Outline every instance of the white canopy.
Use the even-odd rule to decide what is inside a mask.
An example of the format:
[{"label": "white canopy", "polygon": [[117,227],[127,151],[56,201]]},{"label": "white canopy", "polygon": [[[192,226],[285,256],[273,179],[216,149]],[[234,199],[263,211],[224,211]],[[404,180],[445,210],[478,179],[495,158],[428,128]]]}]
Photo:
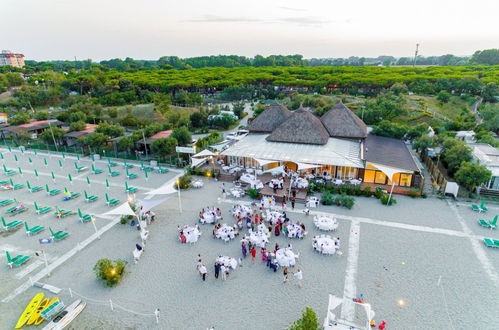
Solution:
[{"label": "white canopy", "polygon": [[231,141],[224,141],[222,142],[217,144],[211,145],[209,147],[218,151],[222,151]]},{"label": "white canopy", "polygon": [[112,215],[129,215],[133,216],[137,215],[135,213],[130,206],[128,202],[126,202],[112,210],[107,212],[103,214],[103,216]]},{"label": "white canopy", "polygon": [[321,167],[321,165],[319,165],[307,164],[298,162],[296,163],[298,166],[298,170],[302,170],[306,169],[315,168]]},{"label": "white canopy", "polygon": [[211,156],[215,156],[216,154],[206,149],[192,156],[193,158],[197,158]]},{"label": "white canopy", "polygon": [[273,174],[282,173],[282,174],[286,173],[284,169],[284,166],[280,166],[278,167],[277,167],[264,171],[264,173],[269,173]]},{"label": "white canopy", "polygon": [[268,164],[271,163],[278,162],[274,160],[267,160],[255,158],[253,159],[258,162],[260,166],[263,166]]},{"label": "white canopy", "polygon": [[375,167],[381,171],[392,181],[393,179],[394,174],[399,173],[413,173],[412,171],[396,168],[384,165],[381,165],[376,163],[372,163]]},{"label": "white canopy", "polygon": [[197,158],[191,158],[192,166],[193,167],[197,167],[204,163],[208,159],[204,158],[199,159]]},{"label": "white canopy", "polygon": [[174,183],[170,183],[151,191],[147,192],[146,193],[146,194],[151,195],[165,195],[170,194],[178,192],[177,191],[174,186]]},{"label": "white canopy", "polygon": [[146,212],[158,205],[170,199],[172,197],[166,197],[164,198],[152,199],[148,199],[140,200],[140,204],[142,207],[142,212]]}]

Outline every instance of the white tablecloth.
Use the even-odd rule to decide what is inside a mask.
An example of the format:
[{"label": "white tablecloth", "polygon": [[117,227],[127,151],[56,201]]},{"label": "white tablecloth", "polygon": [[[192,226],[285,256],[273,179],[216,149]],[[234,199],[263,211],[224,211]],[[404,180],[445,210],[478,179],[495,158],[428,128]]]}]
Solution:
[{"label": "white tablecloth", "polygon": [[234,217],[240,216],[243,217],[247,216],[248,212],[251,216],[252,212],[252,210],[249,206],[243,205],[235,205],[233,208],[233,209],[232,213]]},{"label": "white tablecloth", "polygon": [[203,218],[198,220],[203,224],[212,224],[216,222],[217,218],[214,211],[205,211],[203,215]]},{"label": "white tablecloth", "polygon": [[327,216],[315,216],[314,219],[314,223],[317,228],[321,230],[328,231],[333,231],[337,229],[338,228],[338,224],[337,220],[333,217]]},{"label": "white tablecloth", "polygon": [[261,199],[261,204],[264,208],[268,208],[275,207],[275,199],[273,197],[267,196],[263,196],[262,201]]},{"label": "white tablecloth", "polygon": [[266,219],[264,219],[274,225],[278,221],[276,220],[281,219],[281,222],[285,220],[283,214],[277,211],[266,210]]},{"label": "white tablecloth", "polygon": [[320,200],[316,197],[310,197],[307,199],[306,206],[308,208],[316,208],[319,204]]},{"label": "white tablecloth", "polygon": [[349,181],[351,182],[350,183],[353,185],[360,185],[362,181],[357,179],[353,179]]},{"label": "white tablecloth", "polygon": [[229,226],[225,224],[223,224],[219,229],[215,231],[215,233],[216,237],[225,241],[228,241],[235,238],[235,232],[234,228]]},{"label": "white tablecloth", "polygon": [[235,189],[231,189],[230,192],[233,197],[238,198],[242,197],[246,194],[245,193],[242,189],[233,188]]},{"label": "white tablecloth", "polygon": [[217,261],[224,265],[224,266],[229,268],[232,269],[236,269],[238,264],[236,259],[226,256],[220,256],[215,260]]},{"label": "white tablecloth", "polygon": [[282,248],[276,251],[276,260],[279,265],[283,267],[288,267],[293,266],[296,264],[296,260],[299,256],[296,254],[291,250],[287,248]]},{"label": "white tablecloth", "polygon": [[299,178],[294,181],[293,180],[293,185],[298,188],[307,188],[309,184],[307,180],[303,178]]},{"label": "white tablecloth", "polygon": [[201,180],[196,180],[198,181],[194,181],[192,184],[192,187],[195,188],[199,188],[203,187],[204,184],[203,183]]},{"label": "white tablecloth", "polygon": [[306,234],[301,227],[301,226],[295,223],[288,222],[290,223],[287,224],[288,232],[288,238],[301,238]]},{"label": "white tablecloth", "polygon": [[254,232],[250,230],[249,234],[250,235],[245,237],[246,240],[251,242],[254,245],[260,248],[263,248],[269,241],[268,235],[268,231],[266,232],[258,230]]},{"label": "white tablecloth", "polygon": [[183,233],[186,238],[186,242],[189,243],[193,243],[197,242],[200,236],[201,236],[201,232],[199,231],[197,227],[193,226],[188,226],[190,227],[185,227],[182,229]]},{"label": "white tablecloth", "polygon": [[318,236],[314,237],[313,242],[313,248],[320,253],[325,254],[335,254],[338,249],[339,251],[339,247],[335,245],[335,241],[329,235],[327,236],[321,235],[323,236]]}]

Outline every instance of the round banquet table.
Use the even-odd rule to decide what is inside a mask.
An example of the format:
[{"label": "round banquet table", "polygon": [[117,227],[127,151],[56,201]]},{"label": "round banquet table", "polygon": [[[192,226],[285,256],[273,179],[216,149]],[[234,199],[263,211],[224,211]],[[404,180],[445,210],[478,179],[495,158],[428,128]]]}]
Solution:
[{"label": "round banquet table", "polygon": [[339,249],[339,247],[335,245],[335,241],[328,235],[328,236],[321,235],[323,236],[318,236],[314,237],[313,244],[313,248],[320,253],[324,254],[328,254],[330,255],[335,254],[337,249]]},{"label": "round banquet table", "polygon": [[210,211],[205,211],[203,215],[203,218],[198,220],[203,224],[214,224],[216,221],[216,216],[214,212]]},{"label": "round banquet table", "polygon": [[235,238],[235,232],[234,228],[229,226],[225,224],[223,224],[219,229],[215,231],[215,236],[218,238],[223,240],[227,242],[230,240]]},{"label": "round banquet table", "polygon": [[296,254],[291,250],[287,248],[282,248],[278,250],[277,250],[275,255],[277,263],[281,266],[284,267],[291,267],[295,265],[296,264],[296,260],[299,256]]},{"label": "round banquet table", "polygon": [[224,266],[229,268],[232,269],[236,269],[237,267],[237,260],[234,258],[233,258],[226,256],[220,256],[215,260],[217,261],[224,265]]},{"label": "round banquet table", "polygon": [[321,230],[328,231],[333,231],[337,229],[338,228],[338,224],[337,220],[333,217],[325,216],[315,216],[313,221],[316,227]]},{"label": "round banquet table", "polygon": [[182,229],[183,233],[186,238],[186,243],[193,243],[197,242],[200,236],[201,236],[201,232],[199,231],[197,227],[193,226],[189,226],[191,227],[185,227]]}]

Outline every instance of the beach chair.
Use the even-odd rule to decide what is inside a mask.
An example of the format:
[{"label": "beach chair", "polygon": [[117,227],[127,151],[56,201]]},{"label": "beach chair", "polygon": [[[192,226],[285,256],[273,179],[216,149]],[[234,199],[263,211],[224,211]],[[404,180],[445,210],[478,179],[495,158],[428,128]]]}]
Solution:
[{"label": "beach chair", "polygon": [[88,168],[84,166],[80,166],[76,163],[78,162],[75,162],[74,165],[77,172],[78,173],[79,173],[88,169]]},{"label": "beach chair", "polygon": [[59,189],[54,189],[50,190],[48,184],[45,185],[45,186],[47,194],[50,196],[54,196],[60,193],[62,191]]},{"label": "beach chair", "polygon": [[491,229],[497,229],[497,223],[499,216],[497,215],[496,215],[493,220],[489,222],[489,225]]},{"label": "beach chair", "polygon": [[61,231],[54,232],[49,226],[50,233],[51,231],[51,236],[55,241],[59,241],[69,236],[69,233]]},{"label": "beach chair", "polygon": [[36,213],[39,214],[44,214],[52,210],[52,208],[47,206],[45,206],[39,207],[36,202],[34,202],[35,210]]},{"label": "beach chair", "polygon": [[11,176],[16,174],[17,172],[18,171],[12,170],[8,170],[4,164],[3,166],[4,174],[8,176]]},{"label": "beach chair", "polygon": [[112,177],[118,176],[120,173],[117,171],[112,171],[110,166],[108,166],[109,173],[108,174]]},{"label": "beach chair", "polygon": [[9,231],[10,229],[14,229],[22,225],[22,222],[20,221],[12,221],[8,223],[7,224],[5,220],[2,216],[1,219],[2,223],[2,227],[5,231]]},{"label": "beach chair", "polygon": [[32,187],[29,182],[30,181],[26,181],[27,186],[28,190],[32,193],[37,192],[43,190],[43,187],[41,186],[36,186]]},{"label": "beach chair", "polygon": [[22,184],[14,184],[11,178],[10,180],[10,184],[12,188],[12,189],[16,190],[21,189],[25,186]]},{"label": "beach chair", "polygon": [[93,164],[92,164],[91,168],[93,173],[95,174],[99,174],[103,172],[104,171],[100,169],[96,169]]},{"label": "beach chair", "polygon": [[83,215],[81,211],[78,207],[78,214],[81,222],[84,223],[91,221],[93,218],[93,216],[88,214]]},{"label": "beach chair", "polygon": [[28,236],[35,235],[39,233],[45,229],[45,227],[40,226],[36,226],[29,228],[29,227],[26,221],[24,223],[26,231],[26,233]]},{"label": "beach chair", "polygon": [[64,192],[64,194],[63,201],[67,201],[72,200],[79,197],[82,194],[78,192],[69,192],[65,187]]},{"label": "beach chair", "polygon": [[67,216],[73,215],[74,213],[73,211],[60,209],[57,206],[56,208],[56,212],[53,214],[57,217],[55,218],[63,218]]},{"label": "beach chair", "polygon": [[485,212],[484,213],[488,212],[488,209],[485,205],[485,201],[482,201],[481,206],[480,204],[480,208],[481,212]]},{"label": "beach chair", "polygon": [[9,184],[9,181],[7,180],[2,180],[4,181],[0,181],[0,186],[3,186]]},{"label": "beach chair", "polygon": [[88,195],[86,191],[84,191],[85,200],[88,202],[93,202],[97,200],[98,198],[98,196],[92,195]]},{"label": "beach chair", "polygon": [[151,172],[149,171],[153,171],[154,169],[153,167],[145,165],[143,161],[141,163],[141,170]]},{"label": "beach chair", "polygon": [[126,177],[129,179],[133,179],[137,178],[137,174],[131,173],[130,174],[127,168],[126,171]]},{"label": "beach chair", "polygon": [[29,256],[17,255],[16,257],[12,258],[7,250],[6,252],[7,260],[7,265],[11,268],[13,268],[13,266],[20,266],[27,262],[30,258]]},{"label": "beach chair", "polygon": [[112,198],[110,199],[107,193],[105,194],[106,200],[106,202],[108,206],[113,206],[119,203],[120,201],[120,200]]},{"label": "beach chair", "polygon": [[127,193],[132,193],[132,194],[138,191],[138,188],[129,186],[127,182],[125,180],[125,189]]},{"label": "beach chair", "polygon": [[7,210],[8,213],[11,213],[11,215],[15,215],[19,214],[28,210],[28,208],[26,206],[22,205],[17,205],[13,207],[12,207]]},{"label": "beach chair", "polygon": [[[495,248],[499,247],[499,245],[496,245],[493,239],[485,238],[483,240],[485,245],[488,247],[492,247]],[[499,242],[499,241],[497,242],[498,244]]]},{"label": "beach chair", "polygon": [[14,200],[16,199],[8,199],[0,201],[0,206],[6,206],[18,201]]},{"label": "beach chair", "polygon": [[129,164],[125,161],[127,160],[124,160],[124,164],[123,165],[125,169],[130,169],[134,167],[134,166],[133,164]]},{"label": "beach chair", "polygon": [[117,166],[118,164],[116,162],[112,162],[110,159],[110,157],[107,157],[108,162],[108,166],[113,167]]},{"label": "beach chair", "polygon": [[162,168],[160,164],[158,164],[158,167],[157,172],[161,174],[165,174],[169,172],[169,169],[167,168]]}]

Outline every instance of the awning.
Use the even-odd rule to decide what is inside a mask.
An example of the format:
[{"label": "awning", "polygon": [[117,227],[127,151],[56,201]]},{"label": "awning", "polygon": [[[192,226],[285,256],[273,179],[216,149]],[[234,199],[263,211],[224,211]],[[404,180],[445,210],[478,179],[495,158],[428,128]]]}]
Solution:
[{"label": "awning", "polygon": [[197,158],[211,156],[215,156],[216,154],[206,149],[192,156],[193,158]]},{"label": "awning", "polygon": [[146,212],[158,205],[170,199],[172,197],[165,197],[167,198],[152,199],[148,199],[140,200],[140,204],[142,207],[141,211],[144,212]]},{"label": "awning", "polygon": [[207,160],[207,158],[197,159],[199,158],[191,158],[192,167],[197,167],[206,162]]},{"label": "awning", "polygon": [[152,191],[146,192],[146,194],[151,195],[165,195],[170,194],[178,192],[177,191],[174,186],[174,183],[170,183],[172,184],[165,185]]},{"label": "awning", "polygon": [[267,160],[254,158],[254,160],[258,162],[260,166],[262,166],[272,163],[277,162],[279,161],[271,160]]},{"label": "awning", "polygon": [[264,173],[279,174],[279,173],[284,174],[286,173],[284,169],[284,166],[281,166],[277,167],[264,171]]},{"label": "awning", "polygon": [[308,164],[302,163],[297,162],[296,164],[298,165],[298,170],[302,170],[306,169],[315,168],[321,167],[321,165]]},{"label": "awning", "polygon": [[128,202],[126,202],[112,210],[107,212],[103,214],[103,216],[112,215],[129,215],[133,216],[137,215],[135,213],[130,206]]},{"label": "awning", "polygon": [[208,147],[214,149],[218,151],[222,151],[225,147],[231,143],[231,141],[223,141],[223,142],[216,144],[211,145]]},{"label": "awning", "polygon": [[371,164],[381,171],[392,181],[393,177],[394,174],[399,173],[406,173],[411,174],[414,172],[410,171],[396,168],[378,164],[374,163],[369,163]]}]

